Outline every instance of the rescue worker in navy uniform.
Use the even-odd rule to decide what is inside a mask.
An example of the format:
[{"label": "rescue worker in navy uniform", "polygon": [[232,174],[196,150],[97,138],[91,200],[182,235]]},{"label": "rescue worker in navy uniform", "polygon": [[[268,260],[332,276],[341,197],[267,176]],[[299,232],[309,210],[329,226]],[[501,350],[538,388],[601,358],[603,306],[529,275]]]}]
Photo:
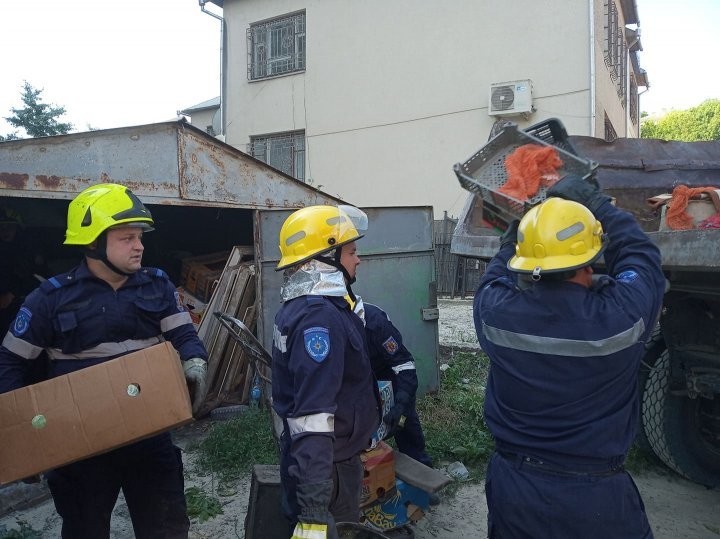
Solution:
[{"label": "rescue worker in navy uniform", "polygon": [[[86,256],[80,265],[67,273],[49,279],[27,297],[0,348],[0,393],[22,387],[24,373],[43,350],[50,356],[52,377],[70,373],[167,340],[178,350],[188,380],[198,396],[205,377],[207,353],[178,297],[175,287],[161,270],[141,267],[143,233],[152,230],[153,220],[150,213],[128,188],[116,184],[100,184],[85,189],[70,203],[65,244],[80,246]],[[136,537],[148,539],[167,538],[187,538],[189,527],[184,492],[183,468],[179,449],[173,445],[170,433],[163,433],[109,452],[58,468],[46,474],[58,513],[63,519],[62,538],[109,538],[111,514],[120,490],[124,493]]]},{"label": "rescue worker in navy uniform", "polygon": [[367,228],[367,217],[358,209],[347,206],[311,206],[299,210],[290,215],[282,226],[279,237],[281,258],[276,270],[285,270],[284,282],[281,292],[282,305],[275,318],[272,353],[273,407],[283,422],[284,431],[281,437],[281,478],[283,495],[282,510],[291,522],[291,538],[337,539],[336,522],[358,522],[363,469],[359,454],[370,445],[370,440],[381,419],[377,386],[371,370],[363,323],[353,311],[355,299],[351,287],[359,261],[355,243]]},{"label": "rescue worker in navy uniform", "polygon": [[[619,209],[595,185],[575,175],[568,175],[548,190],[549,198],[529,211],[518,224],[516,220],[501,239],[501,247],[481,279],[474,301],[474,322],[481,346],[491,360],[485,403],[485,418],[496,442],[496,451],[489,463],[486,478],[489,537],[618,538],[652,538],[652,534],[638,489],[622,464],[635,437],[638,412],[637,376],[645,342],[657,321],[661,307],[665,283],[659,252],[631,215]],[[603,254],[607,273],[594,284],[592,265]]]},{"label": "rescue worker in navy uniform", "polygon": [[389,430],[393,434],[399,450],[414,459],[428,466],[432,467],[432,460],[425,450],[425,439],[416,408],[416,395],[418,383],[414,358],[405,346],[401,334],[383,310],[376,305],[364,302],[364,320],[371,364],[376,379],[392,381],[394,405],[383,419]]}]

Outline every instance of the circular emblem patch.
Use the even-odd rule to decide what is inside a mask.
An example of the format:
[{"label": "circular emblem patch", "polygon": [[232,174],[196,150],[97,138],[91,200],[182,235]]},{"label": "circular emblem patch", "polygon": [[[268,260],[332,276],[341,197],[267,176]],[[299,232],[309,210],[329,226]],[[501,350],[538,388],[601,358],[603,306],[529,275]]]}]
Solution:
[{"label": "circular emblem patch", "polygon": [[32,314],[30,310],[22,306],[16,317],[12,327],[12,331],[15,336],[20,336],[24,334],[29,327],[30,321],[32,317]]},{"label": "circular emblem patch", "polygon": [[313,327],[304,331],[304,341],[306,350],[308,354],[315,362],[319,363],[325,360],[329,353],[330,349],[330,340],[328,328],[318,327]]}]

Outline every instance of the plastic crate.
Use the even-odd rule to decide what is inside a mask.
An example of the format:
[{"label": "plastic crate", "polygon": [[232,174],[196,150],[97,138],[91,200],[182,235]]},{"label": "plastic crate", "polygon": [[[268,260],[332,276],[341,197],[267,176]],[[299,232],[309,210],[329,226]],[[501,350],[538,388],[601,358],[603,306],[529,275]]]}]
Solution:
[{"label": "plastic crate", "polygon": [[578,156],[577,152],[570,142],[568,134],[560,120],[555,118],[551,118],[523,129],[524,132],[541,140],[546,143],[560,148],[572,154]]},{"label": "plastic crate", "polygon": [[[498,191],[507,181],[507,173],[504,160],[518,148],[526,144],[534,144],[542,146],[555,146],[563,165],[558,171],[561,178],[568,173],[574,173],[586,179],[590,178],[598,164],[579,157],[567,149],[563,149],[562,144],[567,142],[567,135],[559,121],[553,120],[532,127],[536,132],[544,136],[544,140],[520,130],[514,125],[509,126],[492,139],[465,162],[454,165],[453,169],[462,187],[516,218],[520,218],[532,207],[546,199],[546,187],[541,187],[537,194],[526,201],[520,200]],[[556,141],[560,144],[549,144],[546,140]]]}]

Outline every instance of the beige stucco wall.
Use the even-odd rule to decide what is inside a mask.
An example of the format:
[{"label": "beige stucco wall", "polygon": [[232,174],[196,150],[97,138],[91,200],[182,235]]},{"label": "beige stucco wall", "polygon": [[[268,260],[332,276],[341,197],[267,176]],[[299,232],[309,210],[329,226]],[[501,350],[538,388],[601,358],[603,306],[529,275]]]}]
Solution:
[{"label": "beige stucco wall", "polygon": [[197,111],[193,112],[191,116],[191,124],[196,127],[204,131],[207,131],[208,126],[212,126],[212,122],[214,115],[217,110],[216,107],[212,109]]},{"label": "beige stucco wall", "polygon": [[[604,0],[595,0],[594,9],[594,18],[595,82],[596,93],[595,106],[596,122],[593,136],[603,138],[605,134],[604,125],[604,115],[607,115],[615,130],[618,137],[639,137],[638,131],[639,127],[631,122],[629,116],[629,108],[622,105],[617,93],[616,87],[610,76],[610,72],[604,62],[604,49],[607,32],[606,28],[607,18]],[[616,1],[621,28],[625,26],[622,12],[620,8],[620,3]],[[628,71],[633,70],[628,58]],[[629,80],[626,85],[629,89]]]},{"label": "beige stucco wall", "polygon": [[[539,3],[535,0],[454,0],[446,2],[431,0],[332,0],[225,0],[224,15],[227,22],[228,79],[226,141],[243,150],[251,135],[306,129],[306,179],[330,193],[362,206],[405,205],[433,205],[437,217],[444,211],[458,216],[466,197],[452,171],[453,163],[465,160],[486,141],[494,119],[488,115],[488,91],[490,83],[532,79],[535,111],[528,119],[513,117],[522,127],[553,116],[561,119],[571,134],[591,135],[590,48],[590,10],[588,1],[566,0]],[[246,30],[251,23],[305,9],[306,13],[307,71],[258,82],[247,81]]]}]

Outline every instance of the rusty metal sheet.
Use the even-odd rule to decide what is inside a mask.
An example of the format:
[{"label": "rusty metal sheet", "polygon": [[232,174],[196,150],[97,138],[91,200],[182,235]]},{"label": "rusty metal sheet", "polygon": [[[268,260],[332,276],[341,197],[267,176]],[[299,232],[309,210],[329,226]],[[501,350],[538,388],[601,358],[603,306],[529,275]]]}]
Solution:
[{"label": "rusty metal sheet", "polygon": [[183,122],[166,122],[156,124],[5,142],[0,143],[0,196],[69,199],[88,186],[101,182],[119,183],[128,186],[146,203],[251,208],[290,208],[323,203],[337,204],[340,200],[294,179]]},{"label": "rusty metal sheet", "polygon": [[645,200],[656,195],[669,192],[680,183],[691,187],[710,186],[720,186],[720,141],[704,142],[687,142],[621,138],[613,142],[586,136],[571,136],[570,141],[580,156],[599,162],[596,177],[606,193],[616,198],[618,206],[633,213],[647,232],[659,229],[659,216],[653,213]]},{"label": "rusty metal sheet", "polygon": [[218,201],[255,208],[296,208],[316,204],[336,204],[342,201],[293,178],[256,159],[197,130],[184,127],[179,130],[180,193],[183,199]]},{"label": "rusty metal sheet", "polygon": [[11,141],[0,143],[0,189],[9,190],[3,193],[9,196],[36,196],[40,198],[68,198],[90,185],[100,182],[114,182],[127,185],[140,196],[170,198],[178,196],[175,124],[155,124],[153,125]]}]

